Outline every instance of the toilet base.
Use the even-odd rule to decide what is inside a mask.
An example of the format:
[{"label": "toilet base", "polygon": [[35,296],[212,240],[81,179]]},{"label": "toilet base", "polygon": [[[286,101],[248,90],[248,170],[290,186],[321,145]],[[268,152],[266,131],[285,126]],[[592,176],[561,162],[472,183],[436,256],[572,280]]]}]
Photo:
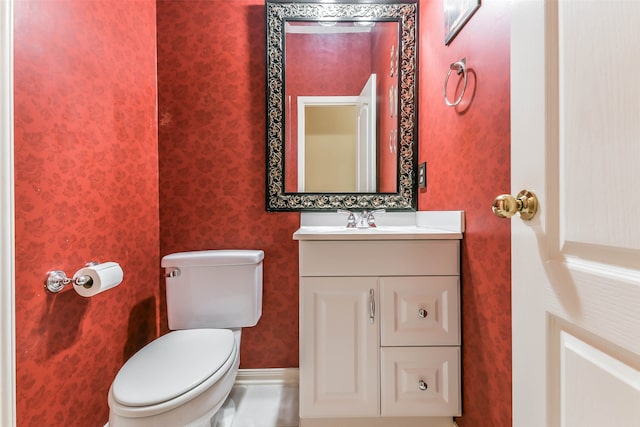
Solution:
[{"label": "toilet base", "polygon": [[236,410],[235,402],[232,399],[228,398],[227,399],[219,410],[215,414],[210,423],[211,427],[231,427],[235,416]]}]

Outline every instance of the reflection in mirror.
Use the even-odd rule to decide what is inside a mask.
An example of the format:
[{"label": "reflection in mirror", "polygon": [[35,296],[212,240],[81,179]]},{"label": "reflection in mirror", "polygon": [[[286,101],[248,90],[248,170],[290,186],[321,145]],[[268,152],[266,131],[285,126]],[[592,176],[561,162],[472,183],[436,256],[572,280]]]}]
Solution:
[{"label": "reflection in mirror", "polygon": [[[395,136],[390,132],[396,128],[397,119],[393,114],[393,89],[397,87],[398,79],[389,69],[395,70],[395,46],[398,42],[399,27],[397,22],[327,22],[289,21],[285,24],[286,80],[285,86],[286,108],[285,158],[299,160],[286,162],[285,192],[380,192],[395,193],[397,189],[397,154]],[[320,185],[310,185],[309,178],[313,179]],[[313,143],[313,149],[309,150],[308,143]]]},{"label": "reflection in mirror", "polygon": [[416,113],[415,109],[416,47],[416,2],[378,2],[298,3],[281,0],[267,0],[267,210],[315,210],[345,208],[382,208],[402,210],[416,210],[416,188],[414,174],[416,159]]}]

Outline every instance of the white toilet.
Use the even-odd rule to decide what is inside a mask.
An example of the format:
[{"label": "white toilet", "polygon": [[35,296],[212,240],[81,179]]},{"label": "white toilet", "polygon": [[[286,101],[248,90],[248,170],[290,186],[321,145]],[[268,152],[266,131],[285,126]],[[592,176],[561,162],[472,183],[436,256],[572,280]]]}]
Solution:
[{"label": "white toilet", "polygon": [[170,427],[186,426],[193,427],[210,427],[212,419],[231,391],[239,366],[241,328],[254,326],[262,314],[262,265],[264,253],[258,250],[212,250],[177,253],[164,256],[161,266],[165,268],[168,321],[171,332],[151,342],[129,359],[119,371],[109,391],[108,402],[110,408],[109,427],[147,426]]}]

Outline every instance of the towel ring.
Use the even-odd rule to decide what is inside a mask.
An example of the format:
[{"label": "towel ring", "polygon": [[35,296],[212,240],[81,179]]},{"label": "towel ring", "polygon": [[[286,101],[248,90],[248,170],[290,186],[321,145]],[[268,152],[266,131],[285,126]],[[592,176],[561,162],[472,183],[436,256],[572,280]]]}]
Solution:
[{"label": "towel ring", "polygon": [[[451,64],[444,83],[444,98],[446,105],[450,107],[457,106],[461,101],[464,95],[467,85],[467,79],[466,58],[462,58],[461,60]],[[452,71],[456,71],[457,75],[463,74],[463,87],[461,92],[457,99],[453,102],[450,102],[447,97],[447,88],[449,79]]]}]

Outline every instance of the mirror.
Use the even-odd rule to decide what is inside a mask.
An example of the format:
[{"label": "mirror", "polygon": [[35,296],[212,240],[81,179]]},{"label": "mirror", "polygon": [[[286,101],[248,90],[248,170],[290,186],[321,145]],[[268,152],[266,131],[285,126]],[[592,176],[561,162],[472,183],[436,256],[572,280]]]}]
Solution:
[{"label": "mirror", "polygon": [[335,2],[296,2],[281,0],[266,0],[267,55],[267,211],[362,209],[415,210],[417,201],[415,172],[417,160],[416,69],[417,59],[416,38],[417,5],[415,1]]}]

